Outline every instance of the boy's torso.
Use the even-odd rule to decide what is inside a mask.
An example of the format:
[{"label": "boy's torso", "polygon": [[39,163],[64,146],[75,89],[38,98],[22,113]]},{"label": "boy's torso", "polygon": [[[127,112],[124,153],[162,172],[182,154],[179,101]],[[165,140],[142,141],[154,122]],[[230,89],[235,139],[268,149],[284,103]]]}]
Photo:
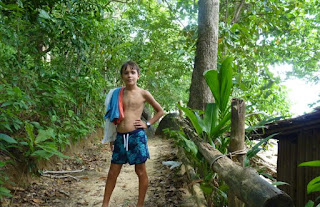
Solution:
[{"label": "boy's torso", "polygon": [[144,96],[143,95],[143,90],[139,88],[132,90],[124,90],[123,100],[124,112],[124,118],[117,126],[117,131],[121,133],[124,133],[132,131],[136,129],[133,123],[134,123],[135,120],[139,120],[143,111],[145,100]]}]

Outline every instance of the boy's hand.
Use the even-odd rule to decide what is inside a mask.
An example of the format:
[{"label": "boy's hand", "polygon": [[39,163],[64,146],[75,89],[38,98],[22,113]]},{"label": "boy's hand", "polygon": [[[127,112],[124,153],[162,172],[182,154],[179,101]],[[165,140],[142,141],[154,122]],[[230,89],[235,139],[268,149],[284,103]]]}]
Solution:
[{"label": "boy's hand", "polygon": [[134,125],[136,129],[140,128],[147,129],[147,124],[141,120],[135,120],[134,123]]},{"label": "boy's hand", "polygon": [[110,149],[112,153],[114,149],[114,147],[113,142],[110,142]]}]

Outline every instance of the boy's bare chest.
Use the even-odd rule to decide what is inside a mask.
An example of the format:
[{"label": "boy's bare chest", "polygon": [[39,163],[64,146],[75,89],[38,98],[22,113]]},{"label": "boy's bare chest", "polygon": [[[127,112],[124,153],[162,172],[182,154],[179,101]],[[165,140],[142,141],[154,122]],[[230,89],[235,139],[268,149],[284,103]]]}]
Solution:
[{"label": "boy's bare chest", "polygon": [[145,101],[141,93],[125,93],[123,98],[123,102],[125,109],[137,109],[143,107]]}]

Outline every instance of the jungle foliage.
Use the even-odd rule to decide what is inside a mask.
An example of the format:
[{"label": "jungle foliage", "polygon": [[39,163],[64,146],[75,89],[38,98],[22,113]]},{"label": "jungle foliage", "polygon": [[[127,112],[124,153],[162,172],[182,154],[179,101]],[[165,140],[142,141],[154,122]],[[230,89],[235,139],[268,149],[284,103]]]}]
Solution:
[{"label": "jungle foliage", "polygon": [[[142,72],[138,85],[150,91],[167,111],[175,109],[176,103],[180,100],[187,102],[195,49],[196,36],[197,2],[192,0],[160,1],[126,1],[76,0],[72,1],[60,0],[45,1],[41,0],[0,0],[0,148],[1,152],[0,169],[15,163],[25,163],[25,171],[37,172],[37,161],[47,159],[54,155],[65,159],[61,152],[69,145],[85,137],[97,127],[101,127],[104,112],[103,101],[105,94],[109,89],[120,85],[119,68],[123,62],[132,59],[140,65]],[[248,112],[262,111],[267,115],[289,115],[285,88],[279,85],[281,79],[274,76],[269,70],[269,64],[294,63],[294,70],[291,75],[303,76],[314,81],[319,81],[314,74],[319,71],[319,45],[317,39],[319,32],[317,28],[319,21],[319,2],[314,0],[294,1],[233,1],[225,0],[221,3],[220,14],[219,43],[219,63],[227,57],[234,58],[234,68],[232,72],[234,89],[231,94],[244,99],[249,103]],[[1,172],[0,187],[0,197],[9,195],[8,190],[3,187],[8,181],[9,177]],[[249,118],[252,123],[263,120],[264,115],[260,113]]]}]

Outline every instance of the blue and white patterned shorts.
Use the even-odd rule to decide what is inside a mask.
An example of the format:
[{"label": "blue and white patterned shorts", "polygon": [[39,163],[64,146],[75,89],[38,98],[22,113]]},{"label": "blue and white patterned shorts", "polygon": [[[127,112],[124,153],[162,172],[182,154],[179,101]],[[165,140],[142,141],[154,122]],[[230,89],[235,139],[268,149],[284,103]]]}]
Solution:
[{"label": "blue and white patterned shorts", "polygon": [[138,129],[131,132],[125,133],[117,133],[117,135],[116,139],[114,143],[114,148],[111,163],[118,164],[122,164],[129,163],[130,165],[139,164],[145,163],[147,159],[150,158],[149,152],[147,144],[147,137],[144,130],[142,129]]}]

